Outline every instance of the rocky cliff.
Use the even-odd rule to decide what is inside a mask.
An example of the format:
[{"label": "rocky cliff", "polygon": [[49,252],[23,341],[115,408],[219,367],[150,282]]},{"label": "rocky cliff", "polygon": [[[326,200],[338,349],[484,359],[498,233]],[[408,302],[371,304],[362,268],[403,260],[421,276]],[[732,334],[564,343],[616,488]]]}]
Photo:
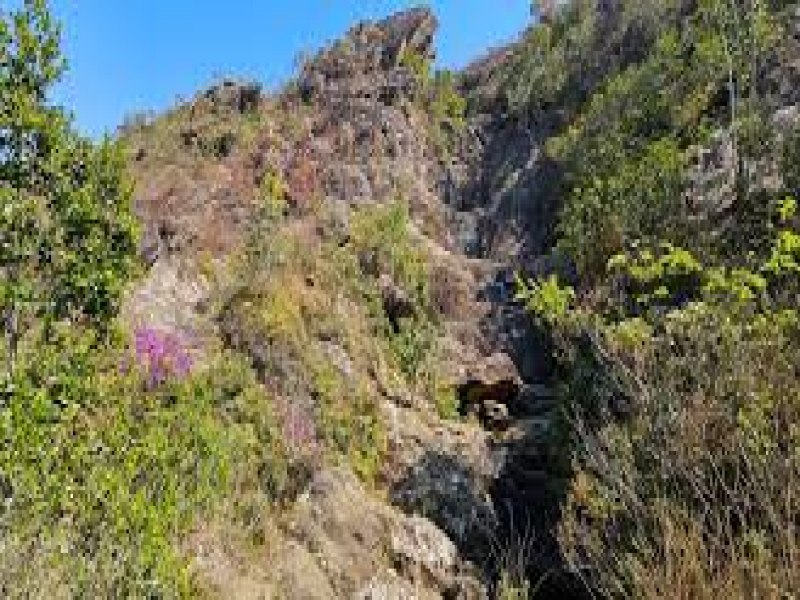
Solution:
[{"label": "rocky cliff", "polygon": [[[303,64],[296,78],[277,94],[266,94],[255,84],[225,81],[155,120],[130,124],[121,134],[132,148],[138,210],[146,230],[142,251],[151,263],[149,275],[129,299],[125,318],[198,332],[198,347],[232,349],[248,356],[275,402],[315,413],[325,395],[307,373],[335,371],[346,403],[366,398],[379,423],[380,464],[364,478],[355,459],[323,458],[304,463],[304,476],[278,510],[267,517],[270,542],[252,556],[211,526],[188,539],[186,550],[203,584],[224,597],[353,598],[486,598],[503,573],[538,582],[543,597],[580,597],[579,587],[563,568],[553,531],[565,492],[565,441],[556,431],[555,361],[549,343],[515,299],[513,273],[558,274],[577,284],[576,266],[553,250],[556,217],[563,204],[562,168],[543,152],[543,144],[570,119],[563,106],[547,106],[528,119],[512,113],[495,74],[514,59],[521,45],[499,49],[447,82],[431,75],[437,19],[426,9],[414,9],[375,23],[362,23]],[[722,128],[692,173],[696,196],[720,209],[732,150]],[[401,239],[411,250],[398,256],[399,238],[383,237],[395,221],[380,219],[365,243],[365,214],[401,202],[408,212]],[[794,51],[774,55],[773,89],[782,106],[796,102]],[[470,99],[467,115],[440,109],[455,92]],[[413,346],[405,321],[431,334],[424,346]],[[604,74],[618,68],[619,55],[597,67]],[[285,297],[284,313],[275,316],[273,300]],[[423,281],[415,278],[417,261],[425,265]],[[382,322],[380,335],[369,325],[374,317]],[[394,359],[417,370],[392,369]],[[450,394],[449,415],[440,393]]]},{"label": "rocky cliff", "polygon": [[[550,542],[520,537],[518,549],[509,546],[505,524],[514,519],[530,522],[550,501],[540,448],[553,402],[547,383],[549,361],[538,351],[525,316],[513,305],[510,275],[526,225],[540,218],[522,209],[535,177],[528,172],[517,182],[521,168],[535,161],[527,133],[496,130],[496,115],[479,115],[456,127],[428,111],[429,75],[414,67],[433,60],[436,19],[429,10],[412,10],[376,23],[359,23],[344,38],[305,61],[296,80],[278,95],[263,94],[256,85],[225,81],[152,123],[132,124],[123,134],[134,148],[138,207],[147,231],[142,251],[153,262],[150,275],[128,302],[128,319],[156,319],[171,327],[189,327],[216,340],[219,328],[206,309],[217,284],[196,262],[199,253],[218,265],[248,237],[248,223],[256,216],[267,177],[278,177],[286,188],[288,227],[307,229],[312,237],[335,235],[347,241],[352,212],[366,205],[407,202],[413,243],[424,250],[436,296],[438,365],[443,377],[472,418],[465,421],[442,419],[421,391],[393,392],[378,374],[371,375],[389,440],[379,488],[369,493],[347,470],[319,470],[280,527],[279,562],[273,575],[266,565],[249,565],[244,575],[232,576],[233,559],[202,536],[191,543],[202,576],[223,593],[233,584],[238,595],[278,589],[288,597],[332,598],[485,597],[502,560],[530,562],[536,553],[542,573],[553,560]],[[381,273],[385,294],[400,296],[410,293],[388,273]],[[334,347],[338,361],[353,364],[345,348]]]}]

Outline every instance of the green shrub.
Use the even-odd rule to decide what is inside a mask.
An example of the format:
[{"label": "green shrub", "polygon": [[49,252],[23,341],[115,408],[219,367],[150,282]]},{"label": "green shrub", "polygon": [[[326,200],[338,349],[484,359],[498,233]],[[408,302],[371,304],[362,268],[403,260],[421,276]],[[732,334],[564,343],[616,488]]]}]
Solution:
[{"label": "green shrub", "polygon": [[285,215],[288,208],[288,192],[286,184],[282,176],[273,169],[269,169],[264,173],[260,187],[261,199],[263,204],[262,209],[264,213],[263,218],[268,219],[275,219]]},{"label": "green shrub", "polygon": [[557,275],[553,275],[538,281],[527,282],[519,277],[517,281],[517,300],[523,302],[528,311],[536,318],[541,320],[545,325],[553,326],[563,323],[568,316],[576,294],[572,287],[559,285]]},{"label": "green shrub", "polygon": [[630,2],[626,0],[614,4],[613,10],[602,11],[597,3],[580,0],[561,4],[556,14],[552,18],[529,29],[511,59],[499,72],[497,76],[502,98],[515,116],[535,118],[545,111],[557,107],[568,115],[578,108],[603,82],[647,54],[663,30],[679,21],[680,3],[669,0],[649,0],[645,2]]},{"label": "green shrub", "polygon": [[431,121],[430,135],[432,143],[441,151],[446,151],[452,141],[452,134],[464,127],[467,102],[457,89],[456,78],[452,71],[444,70],[433,72],[432,67],[432,61],[425,56],[405,48],[400,57],[400,64],[411,71],[419,87],[417,102]]},{"label": "green shrub", "polygon": [[451,71],[438,71],[434,77],[432,85],[433,89],[430,104],[430,112],[436,121],[448,124],[451,129],[461,129],[465,124],[466,100],[457,92],[455,77]]},{"label": "green shrub", "polygon": [[424,308],[429,294],[429,274],[424,255],[419,247],[410,237],[408,206],[401,202],[396,202],[389,205],[375,205],[358,210],[352,217],[350,228],[352,249],[358,257],[366,276],[376,278],[381,275],[387,275],[406,292],[410,294],[415,303]]},{"label": "green shrub", "polygon": [[8,334],[0,340],[4,369],[0,377],[0,487],[4,501],[0,510],[0,593],[5,597],[188,597],[196,595],[189,566],[180,551],[179,541],[189,528],[219,509],[223,500],[236,504],[247,498],[279,500],[291,484],[292,457],[288,457],[274,407],[241,357],[206,353],[199,367],[178,377],[153,377],[148,365],[138,365],[115,321],[121,296],[138,269],[135,257],[137,232],[120,148],[107,140],[95,145],[75,134],[64,112],[46,102],[62,70],[57,30],[43,1],[33,0],[15,12],[0,12],[0,169],[5,186],[0,188],[0,310]]},{"label": "green shrub", "polygon": [[[107,346],[98,347],[94,335],[72,329],[61,331],[63,345],[53,353],[40,346],[23,347],[14,379],[14,402],[2,414],[3,437],[8,441],[0,452],[0,476],[14,498],[2,516],[3,531],[27,551],[25,561],[45,564],[52,573],[60,573],[69,595],[190,595],[191,576],[175,545],[181,533],[229,493],[234,474],[238,476],[251,425],[238,421],[235,408],[258,390],[232,359],[221,359],[206,370],[181,381],[154,388],[144,385],[146,375],[135,369],[120,372],[120,353]],[[12,596],[21,593],[16,548],[0,554],[0,587]]]},{"label": "green shrub", "polygon": [[407,46],[401,53],[399,60],[400,65],[410,70],[416,79],[423,85],[427,85],[430,81],[432,77],[432,61],[426,56],[417,52]]},{"label": "green shrub", "polygon": [[429,392],[434,399],[434,406],[439,417],[445,420],[456,420],[460,418],[460,403],[456,387],[454,385],[441,382],[433,376],[431,379]]}]

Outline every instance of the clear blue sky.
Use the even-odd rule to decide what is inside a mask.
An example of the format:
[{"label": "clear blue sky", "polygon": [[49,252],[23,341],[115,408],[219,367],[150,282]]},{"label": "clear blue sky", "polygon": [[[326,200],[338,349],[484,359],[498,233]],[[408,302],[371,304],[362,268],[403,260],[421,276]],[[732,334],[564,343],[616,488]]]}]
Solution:
[{"label": "clear blue sky", "polygon": [[[311,51],[338,37],[358,20],[384,16],[413,3],[408,0],[130,0],[52,0],[53,9],[64,25],[64,48],[71,68],[55,96],[74,112],[79,128],[93,136],[112,130],[130,113],[146,110],[163,110],[181,97],[188,97],[220,75],[230,75],[254,78],[273,88],[286,80],[293,71],[295,60],[301,51]],[[442,22],[437,42],[440,66],[461,67],[490,47],[515,38],[530,20],[530,0],[441,0],[430,2]]]}]

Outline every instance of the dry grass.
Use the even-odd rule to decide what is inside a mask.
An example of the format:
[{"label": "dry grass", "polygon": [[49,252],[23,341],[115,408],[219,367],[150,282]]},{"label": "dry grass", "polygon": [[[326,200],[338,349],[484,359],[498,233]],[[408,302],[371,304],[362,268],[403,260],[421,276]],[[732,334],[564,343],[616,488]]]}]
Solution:
[{"label": "dry grass", "polygon": [[667,323],[664,333],[640,352],[628,377],[637,383],[630,417],[622,423],[603,411],[592,415],[585,402],[575,402],[571,427],[577,442],[576,473],[560,530],[561,541],[574,571],[607,597],[636,597],[657,599],[792,598],[800,589],[800,539],[797,528],[800,511],[800,391],[796,377],[798,351],[794,334],[775,324],[739,322],[723,314],[696,314]]}]

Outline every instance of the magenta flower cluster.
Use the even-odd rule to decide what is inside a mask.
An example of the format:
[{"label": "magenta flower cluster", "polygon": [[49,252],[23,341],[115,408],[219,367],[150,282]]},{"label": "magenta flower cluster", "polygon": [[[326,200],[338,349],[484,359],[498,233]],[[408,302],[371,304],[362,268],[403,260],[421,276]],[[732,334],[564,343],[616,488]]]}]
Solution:
[{"label": "magenta flower cluster", "polygon": [[136,329],[134,336],[134,346],[135,358],[138,365],[146,374],[148,385],[153,388],[170,380],[178,380],[188,375],[191,371],[193,363],[185,338],[174,332],[148,326]]}]

